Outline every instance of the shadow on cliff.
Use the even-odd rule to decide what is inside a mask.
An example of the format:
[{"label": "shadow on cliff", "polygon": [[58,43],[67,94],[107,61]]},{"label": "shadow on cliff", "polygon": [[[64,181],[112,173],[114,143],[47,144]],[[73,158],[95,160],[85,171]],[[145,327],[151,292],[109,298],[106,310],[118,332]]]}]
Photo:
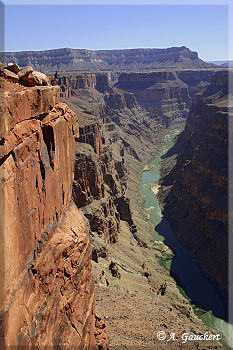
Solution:
[{"label": "shadow on cliff", "polygon": [[217,294],[214,288],[210,282],[201,274],[196,264],[193,260],[189,255],[186,249],[178,242],[174,236],[173,232],[169,226],[166,219],[162,218],[161,222],[155,227],[156,232],[157,232],[165,238],[164,243],[172,249],[175,254],[175,257],[172,262],[170,274],[176,281],[185,291],[187,295],[191,298],[193,303],[197,306],[206,310],[212,310],[214,316],[223,319],[227,321],[228,316],[227,313],[227,306],[223,299]]},{"label": "shadow on cliff", "polygon": [[161,159],[165,159],[175,155],[178,155],[184,148],[185,142],[184,135],[184,131],[182,131],[179,135],[175,136],[174,139],[175,144],[169,149],[168,150],[166,153],[161,156]]}]

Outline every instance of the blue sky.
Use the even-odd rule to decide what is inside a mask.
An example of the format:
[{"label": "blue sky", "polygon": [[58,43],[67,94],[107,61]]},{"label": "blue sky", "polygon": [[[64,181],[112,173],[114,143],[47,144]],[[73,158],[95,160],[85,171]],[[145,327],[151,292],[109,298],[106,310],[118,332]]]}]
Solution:
[{"label": "blue sky", "polygon": [[233,55],[228,54],[228,5],[222,5],[38,5],[5,5],[5,51],[42,50],[67,47],[74,48],[82,48],[95,50],[102,49],[139,48],[148,47],[161,48],[184,45],[199,53],[199,57],[205,60],[224,60],[228,58],[233,59]]}]

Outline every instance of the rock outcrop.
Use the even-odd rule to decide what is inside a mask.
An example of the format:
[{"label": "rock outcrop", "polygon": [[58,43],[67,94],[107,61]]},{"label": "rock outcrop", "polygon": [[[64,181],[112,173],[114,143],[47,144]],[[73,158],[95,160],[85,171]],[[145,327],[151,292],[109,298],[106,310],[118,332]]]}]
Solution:
[{"label": "rock outcrop", "polygon": [[228,286],[228,120],[229,114],[232,110],[232,97],[228,93],[228,71],[218,72],[213,76],[211,84],[203,93],[195,96],[184,132],[180,136],[175,146],[168,153],[169,158],[165,159],[163,163],[161,186],[159,196],[163,209],[163,213],[172,227],[176,236],[188,250],[190,254],[194,259],[202,272],[215,286],[221,295],[227,300]]},{"label": "rock outcrop", "polygon": [[[73,188],[73,197],[76,204],[81,207],[84,214],[88,219],[91,231],[97,233],[98,236],[103,238],[106,245],[116,242],[120,228],[120,216],[114,205],[114,196],[116,195],[117,189],[116,181],[114,178],[114,169],[111,171],[107,170],[105,164],[98,155],[94,152],[93,148],[86,144],[81,144],[77,143],[76,150],[75,172]],[[107,167],[110,167],[109,162]]]},{"label": "rock outcrop", "polygon": [[89,239],[89,233],[85,220],[71,199],[74,174],[75,140],[79,134],[77,115],[65,103],[59,103],[60,87],[43,86],[27,87],[6,80],[1,80],[0,161],[0,209],[1,259],[1,267],[0,272],[2,284],[1,293],[1,319],[0,336],[1,348],[64,348],[71,349],[78,347],[85,349],[96,348],[95,334],[105,349],[108,339],[104,327],[98,327],[98,316],[95,320],[94,307],[94,286],[91,274],[91,263],[92,251]]},{"label": "rock outcrop", "polygon": [[3,68],[3,72],[4,78],[11,81],[15,83],[19,83],[25,86],[29,87],[38,86],[36,85],[43,86],[48,85],[49,81],[48,77],[44,74],[40,72],[34,71],[32,67],[30,66],[19,68],[18,64],[9,63],[7,67]]},{"label": "rock outcrop", "polygon": [[112,71],[136,71],[144,69],[171,68],[201,68],[214,67],[214,65],[203,61],[198,57],[198,53],[192,51],[183,45],[182,47],[173,47],[165,49],[142,49],[108,50],[96,51],[65,48],[42,51],[29,51],[12,53],[8,52],[4,53],[5,64],[11,62],[16,63],[20,66],[31,65],[31,62],[34,62],[35,69],[46,73],[58,71],[71,73],[80,71],[83,72]]}]

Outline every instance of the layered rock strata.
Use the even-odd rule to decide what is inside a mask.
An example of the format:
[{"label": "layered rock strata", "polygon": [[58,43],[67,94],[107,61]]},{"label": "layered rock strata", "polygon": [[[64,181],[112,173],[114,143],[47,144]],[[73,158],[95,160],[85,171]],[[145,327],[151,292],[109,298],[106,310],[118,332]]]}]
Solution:
[{"label": "layered rock strata", "polygon": [[1,276],[2,285],[1,294],[1,348],[16,347],[41,349],[46,347],[71,349],[75,347],[85,349],[95,348],[95,333],[99,343],[106,349],[107,337],[103,325],[99,326],[94,314],[94,286],[91,274],[91,260],[92,252],[89,240],[89,233],[84,219],[71,199],[74,170],[75,144],[74,138],[79,136],[77,115],[64,103],[59,103],[59,87],[37,87],[26,88],[5,79],[0,85],[5,88],[1,91],[0,168],[1,243]]},{"label": "layered rock strata", "polygon": [[137,102],[151,114],[153,118],[161,118],[163,123],[167,126],[171,125],[174,121],[178,122],[184,120],[188,115],[188,111],[191,104],[188,87],[183,81],[179,79],[176,73],[171,71],[158,72],[146,73],[122,73],[119,77],[118,82],[116,85],[118,88],[135,94]]},{"label": "layered rock strata", "polygon": [[78,75],[62,76],[56,81],[52,76],[50,79],[51,85],[55,85],[59,84],[61,88],[61,97],[64,98],[70,98],[73,94],[74,96],[74,90],[81,89],[86,89],[91,88],[96,89],[101,92],[103,92],[109,89],[108,80],[108,75],[106,74],[80,74]]},{"label": "layered rock strata", "polygon": [[203,92],[211,82],[211,81],[213,74],[218,70],[213,68],[208,68],[210,69],[188,69],[180,70],[176,71],[178,78],[188,85],[190,98],[191,97],[193,99],[195,94],[201,92]]},{"label": "layered rock strata", "polygon": [[45,73],[58,71],[61,72],[75,72],[120,71],[137,71],[142,69],[171,68],[202,68],[213,67],[214,65],[204,62],[198,57],[198,53],[192,51],[183,45],[182,47],[173,47],[165,49],[146,49],[104,50],[96,51],[65,48],[52,50],[40,51],[30,51],[10,53],[5,52],[4,57],[5,63],[13,62],[21,66],[31,65],[31,62],[35,62],[35,68]]},{"label": "layered rock strata", "polygon": [[176,236],[188,250],[200,268],[201,272],[213,283],[221,295],[227,299],[228,287],[228,119],[232,111],[232,97],[228,93],[228,71],[218,72],[213,76],[211,84],[203,93],[195,96],[194,100],[184,132],[182,133],[173,149],[167,154],[171,157],[164,160],[159,195],[164,215],[172,226]]},{"label": "layered rock strata", "polygon": [[[71,98],[67,99],[67,103],[75,110],[79,117],[80,131],[78,142],[83,144],[77,144],[76,153],[75,173],[73,189],[73,198],[76,204],[88,219],[92,235],[93,253],[94,260],[98,262],[98,256],[107,257],[109,244],[117,242],[120,229],[120,220],[126,221],[131,231],[137,240],[141,242],[137,235],[137,229],[134,221],[129,199],[126,193],[127,187],[127,166],[125,162],[128,157],[134,159],[140,163],[140,156],[132,145],[131,138],[140,143],[140,151],[145,154],[144,143],[150,144],[152,133],[156,129],[157,125],[137,104],[133,94],[109,87],[106,75],[99,75],[98,81],[106,82],[102,93],[99,84],[90,85],[93,80],[93,75],[85,75],[84,80],[90,79],[86,88],[76,88]],[[144,123],[151,126],[151,130],[145,130]]]},{"label": "layered rock strata", "polygon": [[[109,108],[108,114],[111,114],[111,110],[121,111],[127,108],[131,110],[140,106],[148,117],[154,120],[157,125],[169,126],[175,124],[185,122],[189,111],[194,94],[203,90],[210,84],[212,75],[215,73],[216,69],[211,69],[189,70],[161,70],[148,73],[118,73],[114,75],[109,72],[108,74],[84,74],[60,77],[58,83],[61,88],[61,98],[68,99],[75,96],[75,91],[80,90],[95,89],[104,94],[104,98],[105,102]],[[130,123],[129,128],[136,130],[134,123]],[[52,85],[56,85],[56,81],[52,78],[50,78]],[[113,119],[120,125],[120,120]],[[113,79],[117,80],[114,86]],[[148,128],[146,123],[144,129]]]}]

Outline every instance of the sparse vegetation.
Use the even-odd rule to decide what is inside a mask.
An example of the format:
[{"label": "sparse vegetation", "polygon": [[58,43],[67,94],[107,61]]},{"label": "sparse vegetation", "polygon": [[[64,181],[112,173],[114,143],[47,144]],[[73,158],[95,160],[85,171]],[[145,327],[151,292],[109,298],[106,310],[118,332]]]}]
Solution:
[{"label": "sparse vegetation", "polygon": [[175,254],[174,253],[170,254],[164,252],[163,254],[164,254],[159,260],[160,265],[163,266],[164,266],[164,268],[170,272],[171,267],[171,263],[175,256]]}]

